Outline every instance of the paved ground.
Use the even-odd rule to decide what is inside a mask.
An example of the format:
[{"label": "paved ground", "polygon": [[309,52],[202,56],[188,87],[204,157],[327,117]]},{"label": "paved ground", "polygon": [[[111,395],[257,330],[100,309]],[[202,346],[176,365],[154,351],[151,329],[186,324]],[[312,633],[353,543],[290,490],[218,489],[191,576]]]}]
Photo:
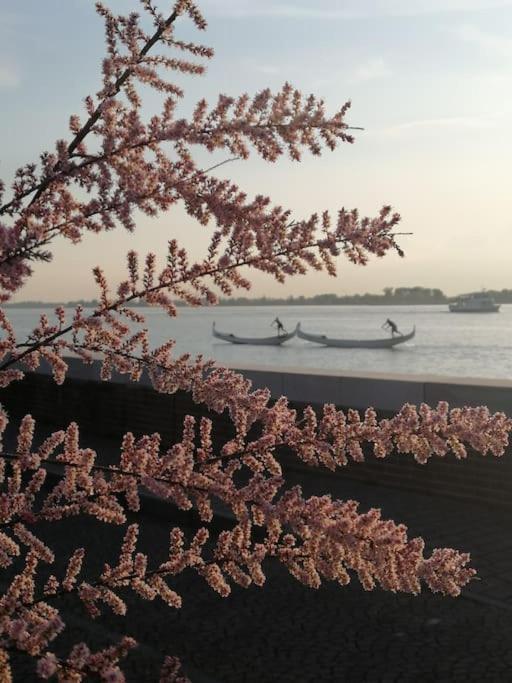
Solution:
[{"label": "paved ground", "polygon": [[[135,603],[126,621],[109,616],[91,627],[80,608],[71,606],[64,608],[70,628],[70,642],[85,638],[100,646],[126,630],[141,642],[140,654],[130,659],[127,671],[130,681],[153,681],[165,651],[180,655],[194,683],[239,683],[377,681],[512,681],[512,511],[488,508],[439,497],[432,497],[348,481],[343,475],[334,477],[317,473],[305,481],[303,473],[289,473],[290,484],[302,480],[306,493],[330,492],[339,497],[360,500],[363,508],[380,506],[384,515],[406,523],[412,535],[423,535],[432,547],[447,545],[470,551],[482,580],[473,583],[459,600],[426,594],[416,598],[361,590],[356,582],[344,589],[329,584],[314,592],[303,587],[278,567],[270,568],[266,588],[235,589],[231,598],[221,599],[192,574],[179,577],[175,585],[184,597],[184,607],[176,613],[157,603]],[[89,559],[92,571],[118,542],[118,530],[88,522],[65,521],[58,541],[61,557],[65,558],[71,548],[93,539],[98,555]],[[158,554],[165,546],[172,519],[148,514],[143,519],[145,531],[142,543]],[[18,681],[34,681],[32,673],[20,662]]]}]

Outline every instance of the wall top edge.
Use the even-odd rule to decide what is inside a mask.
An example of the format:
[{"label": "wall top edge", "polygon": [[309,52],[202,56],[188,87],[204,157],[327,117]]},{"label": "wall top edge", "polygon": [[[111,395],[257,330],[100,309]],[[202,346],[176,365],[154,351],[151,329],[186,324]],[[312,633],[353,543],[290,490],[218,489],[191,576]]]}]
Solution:
[{"label": "wall top edge", "polygon": [[[247,372],[276,377],[286,375],[318,377],[357,379],[375,381],[397,382],[401,383],[470,386],[512,389],[512,379],[449,376],[430,374],[408,374],[338,370],[314,369],[297,366],[286,366],[274,367],[248,363],[238,364],[222,364],[222,366],[242,373]],[[99,361],[94,361],[93,366],[87,366],[81,363],[77,356],[70,355],[65,358],[70,361],[69,376],[74,377],[74,370],[81,366],[80,377],[83,378],[85,374],[97,375],[96,367]],[[40,371],[47,375],[48,368],[42,367]]]}]

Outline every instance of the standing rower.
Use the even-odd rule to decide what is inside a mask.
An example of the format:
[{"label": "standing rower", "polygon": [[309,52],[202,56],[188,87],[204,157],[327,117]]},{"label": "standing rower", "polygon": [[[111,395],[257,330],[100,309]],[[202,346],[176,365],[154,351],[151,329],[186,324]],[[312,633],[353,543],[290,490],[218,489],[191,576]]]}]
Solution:
[{"label": "standing rower", "polygon": [[401,336],[403,334],[399,331],[397,326],[395,322],[388,318],[382,326],[383,329],[386,328],[390,330],[393,337],[396,335]]},{"label": "standing rower", "polygon": [[281,322],[277,316],[274,321],[271,324],[271,326],[276,326],[277,328],[277,332],[278,336],[281,336],[281,334],[286,334],[286,330]]}]

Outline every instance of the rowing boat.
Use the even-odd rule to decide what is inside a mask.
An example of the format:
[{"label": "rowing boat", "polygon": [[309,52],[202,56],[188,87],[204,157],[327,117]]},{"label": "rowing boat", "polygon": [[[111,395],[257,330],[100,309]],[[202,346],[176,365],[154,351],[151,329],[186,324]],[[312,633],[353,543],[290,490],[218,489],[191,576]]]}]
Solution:
[{"label": "rowing boat", "polygon": [[263,345],[278,346],[282,344],[295,336],[296,330],[290,333],[260,338],[239,337],[229,333],[224,333],[217,330],[214,322],[212,328],[212,333],[214,337],[235,344],[258,345]]},{"label": "rowing boat", "polygon": [[348,348],[391,348],[397,345],[407,342],[415,336],[415,326],[410,333],[403,335],[378,339],[365,339],[361,340],[351,339],[337,339],[329,338],[325,335],[312,334],[304,332],[301,328],[300,322],[298,323],[295,331],[298,337],[305,340],[331,347]]}]

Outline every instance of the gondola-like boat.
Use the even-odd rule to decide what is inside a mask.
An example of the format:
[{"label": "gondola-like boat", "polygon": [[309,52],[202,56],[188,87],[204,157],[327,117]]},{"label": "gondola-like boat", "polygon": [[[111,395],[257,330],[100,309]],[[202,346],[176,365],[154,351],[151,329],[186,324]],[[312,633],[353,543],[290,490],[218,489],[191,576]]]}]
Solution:
[{"label": "gondola-like boat", "polygon": [[352,339],[337,339],[329,338],[324,335],[312,334],[304,332],[299,322],[295,330],[298,337],[305,340],[331,347],[346,348],[391,348],[395,346],[406,342],[412,339],[415,335],[415,326],[409,334],[378,339],[364,339],[360,340]]},{"label": "gondola-like boat", "polygon": [[260,338],[239,337],[229,333],[224,333],[217,330],[213,322],[212,331],[213,336],[219,339],[235,344],[257,345],[278,346],[291,339],[296,335],[296,330],[289,333]]}]

